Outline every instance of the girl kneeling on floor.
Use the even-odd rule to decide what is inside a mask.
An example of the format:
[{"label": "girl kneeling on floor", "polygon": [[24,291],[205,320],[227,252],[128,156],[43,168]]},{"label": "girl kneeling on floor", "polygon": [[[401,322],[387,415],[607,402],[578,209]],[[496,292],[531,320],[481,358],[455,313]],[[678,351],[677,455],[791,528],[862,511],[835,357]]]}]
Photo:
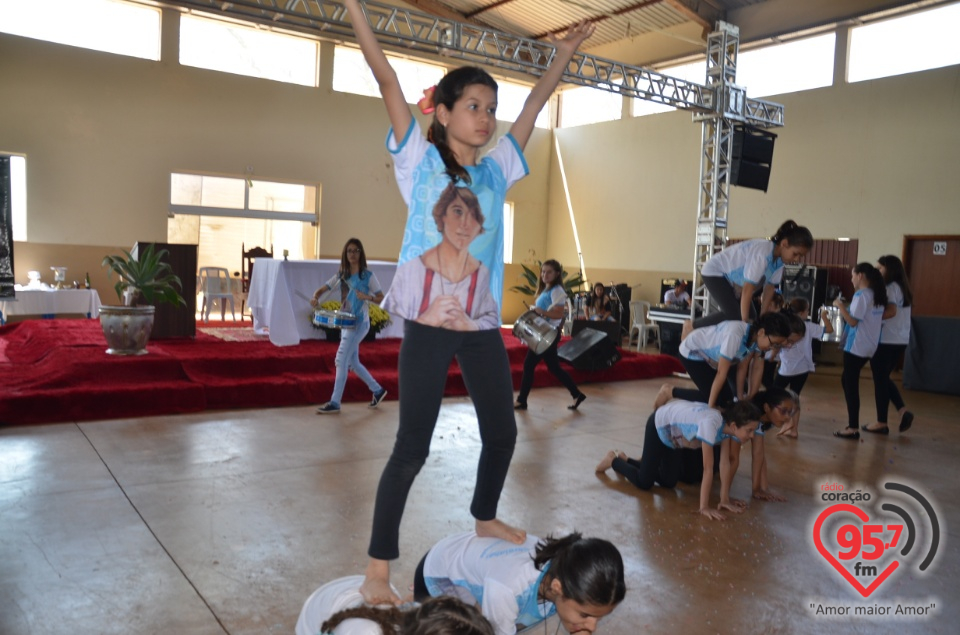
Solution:
[{"label": "girl kneeling on floor", "polygon": [[[649,490],[655,484],[668,488],[674,488],[678,481],[701,484],[699,513],[711,519],[724,520],[723,509],[737,514],[743,511],[746,503],[729,498],[729,490],[737,465],[731,459],[731,442],[741,444],[751,438],[759,424],[760,412],[749,402],[735,403],[721,412],[703,403],[675,400],[660,407],[648,418],[644,440],[643,453],[639,460],[630,459],[623,453],[609,452],[596,468],[597,472],[604,472],[611,467],[640,489]],[[711,507],[710,500],[715,460],[714,447],[720,446],[719,469],[721,484],[721,498],[716,510]],[[739,456],[739,446],[735,452]]]},{"label": "girl kneeling on floor", "polygon": [[542,540],[529,535],[522,546],[498,539],[479,537],[472,531],[445,538],[432,547],[417,566],[414,583],[414,597],[417,602],[444,595],[459,597],[466,602],[480,604],[482,613],[493,625],[497,635],[510,635],[557,615],[565,630],[572,635],[594,633],[601,619],[612,612],[625,596],[624,568],[621,555],[613,544],[600,538],[584,538],[577,531],[561,538],[548,537]]}]

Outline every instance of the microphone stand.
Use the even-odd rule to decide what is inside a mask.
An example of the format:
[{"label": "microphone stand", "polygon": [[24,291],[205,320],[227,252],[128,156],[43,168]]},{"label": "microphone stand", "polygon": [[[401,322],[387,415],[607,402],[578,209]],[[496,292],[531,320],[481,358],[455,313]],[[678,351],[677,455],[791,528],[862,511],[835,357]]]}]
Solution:
[{"label": "microphone stand", "polygon": [[622,302],[617,291],[616,286],[612,281],[611,284],[611,297],[615,299],[617,303],[617,322],[619,326],[619,330],[622,339],[623,333],[623,328],[622,319],[623,307]]}]

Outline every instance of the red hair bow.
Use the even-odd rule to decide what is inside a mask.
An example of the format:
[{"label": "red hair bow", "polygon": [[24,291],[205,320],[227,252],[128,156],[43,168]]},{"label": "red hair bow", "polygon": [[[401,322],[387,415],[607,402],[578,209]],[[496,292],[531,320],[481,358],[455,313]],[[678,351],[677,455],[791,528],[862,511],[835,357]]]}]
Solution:
[{"label": "red hair bow", "polygon": [[435,107],[433,99],[434,93],[437,87],[435,85],[423,90],[424,97],[417,102],[417,105],[423,114],[427,115],[431,114],[435,111]]}]

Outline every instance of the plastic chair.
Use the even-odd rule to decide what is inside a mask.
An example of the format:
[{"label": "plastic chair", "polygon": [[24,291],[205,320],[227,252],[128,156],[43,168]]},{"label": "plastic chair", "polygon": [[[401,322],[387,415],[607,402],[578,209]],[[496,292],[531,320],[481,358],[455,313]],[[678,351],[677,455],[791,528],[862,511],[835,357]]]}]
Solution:
[{"label": "plastic chair", "polygon": [[573,304],[568,296],[566,299],[566,314],[563,322],[561,331],[564,336],[570,336],[572,333],[572,328],[575,315],[574,313]]},{"label": "plastic chair", "polygon": [[655,336],[659,351],[661,345],[659,325],[652,322],[649,318],[650,303],[646,301],[630,301],[631,324],[630,337],[629,341],[632,342],[634,332],[638,332],[637,347],[637,352],[641,351],[647,344],[650,335]]},{"label": "plastic chair", "polygon": [[232,317],[235,321],[235,307],[230,278],[228,269],[219,267],[200,267],[199,272],[200,281],[199,288],[203,295],[203,302],[201,311],[204,322],[209,321],[209,315],[214,301],[219,304],[221,312],[221,319],[225,319],[225,313],[226,305],[224,301],[229,301]]}]

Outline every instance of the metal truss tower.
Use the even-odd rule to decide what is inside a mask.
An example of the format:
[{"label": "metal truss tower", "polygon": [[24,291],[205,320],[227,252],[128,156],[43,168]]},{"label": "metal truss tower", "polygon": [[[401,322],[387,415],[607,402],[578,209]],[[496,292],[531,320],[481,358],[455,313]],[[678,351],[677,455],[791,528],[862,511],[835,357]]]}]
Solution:
[{"label": "metal truss tower", "polygon": [[[747,97],[745,89],[735,84],[739,39],[739,28],[721,21],[708,37],[706,86],[670,77],[657,72],[578,52],[565,69],[562,82],[592,87],[628,97],[656,102],[693,112],[694,121],[702,121],[702,142],[691,312],[711,310],[700,273],[703,263],[726,244],[733,129],[736,122],[763,128],[784,126],[783,105]],[[394,50],[435,54],[538,76],[547,69],[557,50],[549,43],[376,2],[361,2],[367,19],[379,42]],[[323,39],[354,39],[354,31],[343,3],[332,0],[160,0],[164,4]]]}]

